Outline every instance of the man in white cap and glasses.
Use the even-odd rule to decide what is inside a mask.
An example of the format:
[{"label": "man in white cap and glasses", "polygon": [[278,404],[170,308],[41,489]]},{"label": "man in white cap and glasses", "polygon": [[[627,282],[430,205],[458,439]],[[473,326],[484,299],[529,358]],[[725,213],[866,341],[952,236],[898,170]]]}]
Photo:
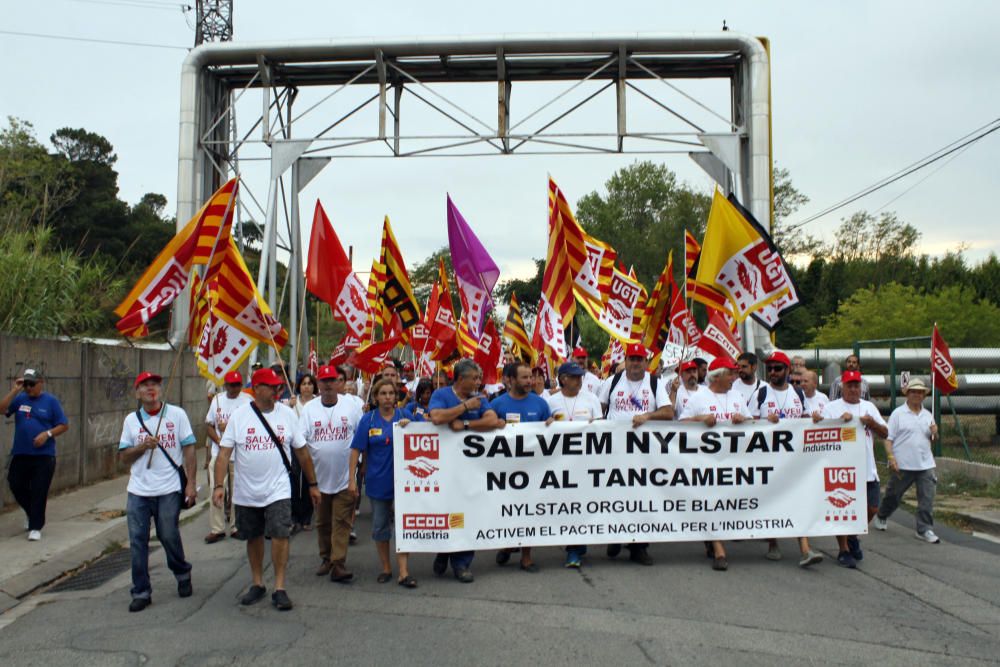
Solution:
[{"label": "man in white cap and glasses", "polygon": [[930,390],[920,378],[910,380],[905,389],[905,403],[894,410],[889,417],[886,450],[891,474],[885,493],[874,520],[875,529],[887,530],[887,519],[897,508],[901,498],[911,486],[915,485],[917,498],[916,527],[916,538],[935,545],[941,541],[933,530],[933,505],[937,482],[935,462],[931,450],[931,443],[938,438],[938,429],[930,412],[922,405]]}]

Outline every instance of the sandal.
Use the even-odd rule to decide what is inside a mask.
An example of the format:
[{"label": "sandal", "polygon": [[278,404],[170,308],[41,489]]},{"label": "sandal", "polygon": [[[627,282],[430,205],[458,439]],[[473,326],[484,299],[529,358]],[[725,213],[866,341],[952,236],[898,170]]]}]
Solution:
[{"label": "sandal", "polygon": [[392,572],[383,572],[378,575],[377,580],[378,583],[385,583],[390,580],[392,576]]},{"label": "sandal", "polygon": [[411,576],[408,575],[398,581],[398,584],[403,587],[412,589],[417,587],[417,581]]}]

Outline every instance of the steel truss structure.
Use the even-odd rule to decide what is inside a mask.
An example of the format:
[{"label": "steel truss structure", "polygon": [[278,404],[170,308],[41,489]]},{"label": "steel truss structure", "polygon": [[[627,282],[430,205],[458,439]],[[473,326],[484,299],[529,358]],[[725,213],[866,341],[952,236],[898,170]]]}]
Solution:
[{"label": "steel truss structure", "polygon": [[[687,153],[727,191],[733,190],[759,220],[771,220],[771,154],[769,60],[766,41],[727,31],[704,34],[645,34],[327,41],[303,43],[207,43],[192,50],[182,68],[177,226],[189,220],[209,194],[249,161],[265,161],[271,166],[266,198],[257,196],[243,177],[237,214],[264,220],[259,286],[276,313],[286,293],[290,304],[300,304],[304,293],[301,271],[292,271],[285,287],[276,285],[275,257],[280,246],[289,256],[288,266],[302,266],[297,193],[332,159],[507,156],[531,154]],[[556,126],[605,92],[615,98],[613,121],[599,127],[562,131]],[[486,119],[450,96],[457,84],[494,84],[496,116]],[[451,131],[401,132],[403,94],[446,122]],[[678,128],[670,131],[630,131],[627,111],[634,98],[653,105]],[[696,78],[728,81],[728,108],[721,112],[684,91],[680,83]],[[519,115],[511,100],[515,87],[541,84],[548,96]],[[292,372],[299,358],[300,308],[290,307]],[[187,299],[179,299],[173,320],[173,339],[183,340],[187,324]],[[258,105],[249,122],[236,131],[237,109]],[[746,331],[749,349],[765,344],[761,330]],[[365,109],[373,121],[350,133],[342,130],[356,124]],[[284,216],[284,238],[279,247],[279,215]],[[679,109],[679,102],[699,113],[697,119]],[[331,112],[343,92],[348,104]],[[301,112],[295,102],[310,96]]]}]

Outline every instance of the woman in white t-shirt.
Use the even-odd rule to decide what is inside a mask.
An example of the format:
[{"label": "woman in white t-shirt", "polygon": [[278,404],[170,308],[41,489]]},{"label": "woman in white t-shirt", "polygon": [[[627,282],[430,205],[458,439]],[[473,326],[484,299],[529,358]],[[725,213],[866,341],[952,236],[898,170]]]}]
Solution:
[{"label": "woman in white t-shirt", "polygon": [[[309,496],[308,483],[296,457],[292,457],[292,478],[295,482],[292,491],[292,535],[300,530],[311,531],[312,527],[313,505]],[[295,391],[289,402],[297,417],[301,415],[306,405],[316,397],[317,382],[313,374],[307,373],[300,377],[296,384]]]}]

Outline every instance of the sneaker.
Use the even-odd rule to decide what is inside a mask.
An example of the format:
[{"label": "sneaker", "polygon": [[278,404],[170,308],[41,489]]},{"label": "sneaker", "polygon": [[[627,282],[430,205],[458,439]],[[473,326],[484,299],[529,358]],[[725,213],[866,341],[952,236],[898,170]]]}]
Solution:
[{"label": "sneaker", "polygon": [[855,569],[857,565],[856,559],[852,555],[850,551],[841,551],[838,555],[837,560],[839,565],[846,568]]},{"label": "sneaker", "polygon": [[653,560],[649,555],[647,549],[644,547],[630,549],[630,560],[645,566],[649,566],[653,565]]},{"label": "sneaker", "polygon": [[861,561],[864,556],[860,544],[859,538],[856,536],[850,536],[847,541],[849,550],[855,561]]},{"label": "sneaker", "polygon": [[151,604],[151,598],[133,598],[129,606],[129,612],[139,612],[143,610]]},{"label": "sneaker", "polygon": [[266,588],[263,586],[252,585],[244,596],[240,599],[240,604],[244,606],[249,606],[257,603],[263,598],[266,592]]},{"label": "sneaker", "polygon": [[225,539],[226,536],[224,532],[217,533],[209,533],[204,539],[205,544],[213,544],[221,540]]},{"label": "sneaker", "polygon": [[878,530],[883,531],[887,531],[887,519],[877,516],[873,520],[873,526]]},{"label": "sneaker", "polygon": [[936,544],[940,543],[940,539],[931,529],[927,529],[923,534],[919,533],[916,533],[916,538],[921,540],[932,544]]},{"label": "sneaker", "polygon": [[357,543],[358,538],[356,532],[352,529],[349,534],[349,544],[353,545]]},{"label": "sneaker", "polygon": [[39,541],[41,538],[41,533],[38,529],[29,531],[27,539],[30,541]]},{"label": "sneaker", "polygon": [[432,568],[434,575],[440,576],[444,574],[448,566],[448,554],[437,554],[434,560]]},{"label": "sneaker", "polygon": [[767,552],[765,558],[771,561],[779,561],[782,559],[782,555],[778,546],[775,542],[774,544],[770,544]]},{"label": "sneaker", "polygon": [[272,605],[280,611],[287,611],[293,609],[293,603],[287,595],[286,591],[278,589],[272,593]]},{"label": "sneaker", "polygon": [[183,581],[179,581],[177,585],[177,589],[179,597],[184,598],[191,597],[193,593],[192,581],[189,579]]},{"label": "sneaker", "polygon": [[471,571],[463,568],[456,571],[455,576],[458,581],[462,583],[471,583],[474,581],[474,577]]},{"label": "sneaker", "polygon": [[814,551],[810,550],[805,554],[803,554],[799,562],[799,566],[804,568],[822,562],[824,556]]},{"label": "sneaker", "polygon": [[582,564],[581,559],[579,554],[574,552],[567,552],[565,564],[565,568],[580,568]]}]

